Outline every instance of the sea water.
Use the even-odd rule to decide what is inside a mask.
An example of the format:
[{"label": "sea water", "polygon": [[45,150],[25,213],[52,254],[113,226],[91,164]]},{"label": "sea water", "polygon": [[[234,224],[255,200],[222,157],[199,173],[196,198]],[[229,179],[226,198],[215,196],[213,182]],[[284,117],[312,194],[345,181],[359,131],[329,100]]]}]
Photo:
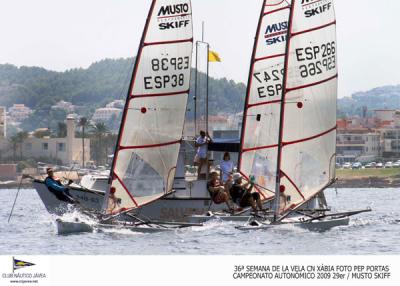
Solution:
[{"label": "sea water", "polygon": [[236,224],[227,222],[208,222],[202,227],[193,227],[169,233],[140,234],[125,230],[70,235],[66,236],[57,235],[54,221],[58,217],[48,214],[35,190],[25,189],[20,192],[11,222],[7,221],[17,190],[0,190],[0,255],[41,255],[48,254],[101,255],[217,255],[329,255],[400,254],[400,212],[399,203],[400,189],[391,189],[331,189],[326,191],[327,198],[332,210],[339,211],[355,210],[371,207],[374,211],[353,217],[349,226],[339,227],[323,233],[311,232],[292,225],[281,226],[267,230],[245,232],[235,229]]}]

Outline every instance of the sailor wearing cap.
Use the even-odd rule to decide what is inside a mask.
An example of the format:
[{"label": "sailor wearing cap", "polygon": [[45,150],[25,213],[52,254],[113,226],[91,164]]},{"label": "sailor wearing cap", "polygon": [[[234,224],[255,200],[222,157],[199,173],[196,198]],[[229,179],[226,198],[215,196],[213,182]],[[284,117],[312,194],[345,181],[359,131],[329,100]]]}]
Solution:
[{"label": "sailor wearing cap", "polygon": [[252,192],[253,186],[253,182],[244,183],[242,175],[239,173],[233,173],[233,180],[234,182],[230,190],[230,194],[234,202],[238,205],[243,208],[248,207],[252,207],[253,211],[257,212],[257,205],[260,211],[262,209],[262,203],[261,199],[260,194],[256,192]]}]

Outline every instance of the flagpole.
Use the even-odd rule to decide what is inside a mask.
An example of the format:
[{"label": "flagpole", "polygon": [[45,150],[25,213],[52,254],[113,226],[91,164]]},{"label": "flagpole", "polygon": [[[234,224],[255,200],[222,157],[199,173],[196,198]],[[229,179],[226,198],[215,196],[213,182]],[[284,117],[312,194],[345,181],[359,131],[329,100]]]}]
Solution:
[{"label": "flagpole", "polygon": [[205,27],[205,24],[203,20],[202,22],[202,42],[204,42]]}]

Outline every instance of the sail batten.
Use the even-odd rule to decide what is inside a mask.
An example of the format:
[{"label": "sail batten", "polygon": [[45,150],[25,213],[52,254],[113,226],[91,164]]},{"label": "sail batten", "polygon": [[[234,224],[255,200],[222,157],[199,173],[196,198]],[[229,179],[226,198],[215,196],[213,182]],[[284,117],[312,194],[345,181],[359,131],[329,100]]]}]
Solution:
[{"label": "sail batten", "polygon": [[111,175],[111,188],[107,195],[107,213],[116,213],[140,207],[171,193],[182,136],[187,102],[190,86],[190,76],[192,56],[193,37],[191,0],[153,0],[149,12],[138,53],[121,124]]}]

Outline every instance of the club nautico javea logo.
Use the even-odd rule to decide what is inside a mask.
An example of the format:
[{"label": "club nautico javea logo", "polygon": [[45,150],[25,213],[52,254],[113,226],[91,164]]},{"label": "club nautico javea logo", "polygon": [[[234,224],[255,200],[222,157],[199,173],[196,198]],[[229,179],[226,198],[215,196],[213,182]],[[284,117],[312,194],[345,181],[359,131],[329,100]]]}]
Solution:
[{"label": "club nautico javea logo", "polygon": [[26,267],[32,266],[36,265],[33,263],[24,261],[17,259],[16,260],[13,256],[13,273],[16,270]]},{"label": "club nautico javea logo", "polygon": [[47,273],[37,270],[44,267],[39,267],[34,263],[24,260],[18,259],[13,256],[11,260],[12,264],[11,267],[7,267],[7,264],[8,263],[0,263],[0,271],[7,270],[7,268],[11,272],[4,272],[0,273],[0,285],[7,285],[17,283],[38,283],[43,280],[47,278]]}]

